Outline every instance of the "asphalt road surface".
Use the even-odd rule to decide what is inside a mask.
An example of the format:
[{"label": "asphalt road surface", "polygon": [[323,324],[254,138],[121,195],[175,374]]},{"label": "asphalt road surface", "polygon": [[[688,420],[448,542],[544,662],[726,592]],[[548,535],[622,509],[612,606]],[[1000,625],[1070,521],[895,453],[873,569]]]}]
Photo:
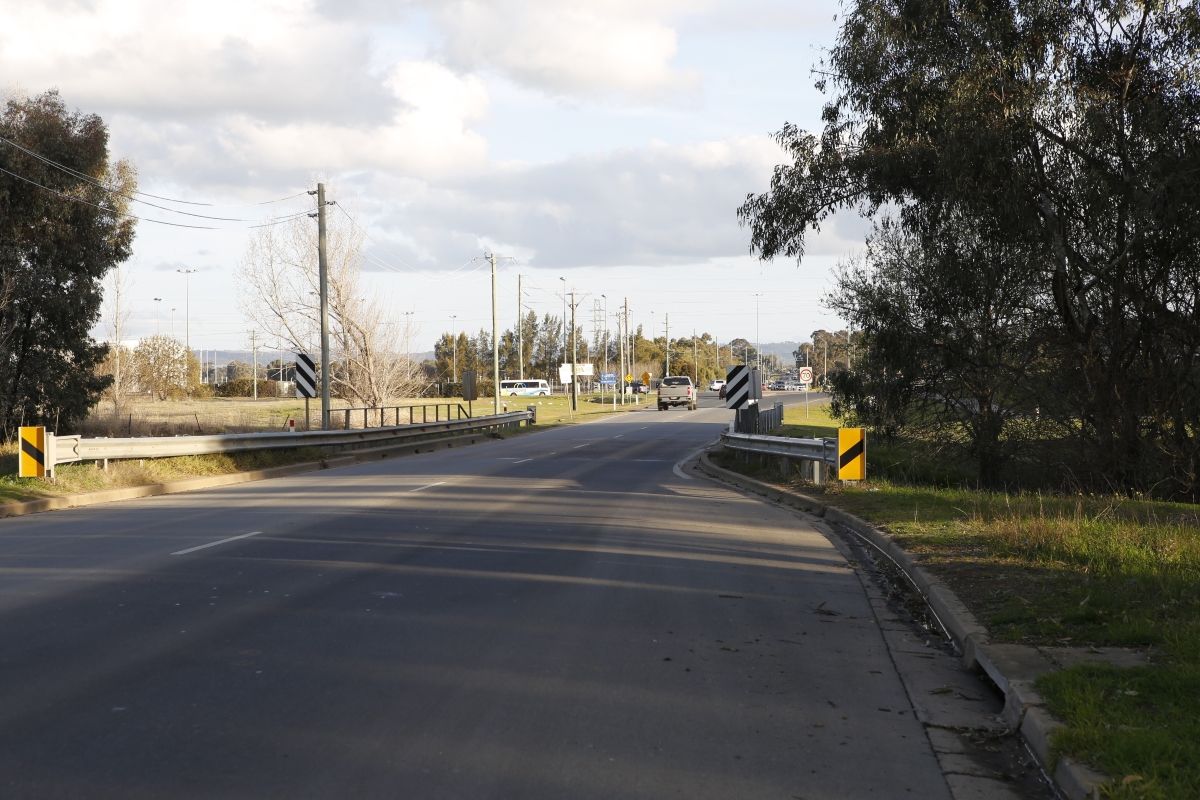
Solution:
[{"label": "asphalt road surface", "polygon": [[0,796],[7,798],[369,798],[949,798],[946,780],[907,698],[859,580],[836,548],[798,516],[683,472],[676,464],[715,439],[730,413],[709,409],[648,411],[456,449],[233,487],[0,521]]}]

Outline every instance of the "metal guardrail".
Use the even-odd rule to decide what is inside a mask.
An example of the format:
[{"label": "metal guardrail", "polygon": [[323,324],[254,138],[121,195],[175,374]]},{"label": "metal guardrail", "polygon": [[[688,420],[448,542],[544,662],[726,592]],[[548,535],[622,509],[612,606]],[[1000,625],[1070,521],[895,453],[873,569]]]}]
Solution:
[{"label": "metal guardrail", "polygon": [[431,414],[436,422],[471,418],[471,414],[459,402],[442,402],[440,403],[407,405],[343,408],[331,409],[331,418],[338,417],[343,423],[343,428],[347,430],[352,429],[352,413],[355,417],[355,423],[360,412],[362,417],[362,428],[368,428],[378,419],[377,427],[386,427],[387,416],[393,416],[395,427],[406,423],[401,418],[406,415],[408,426],[430,422],[428,418]]},{"label": "metal guardrail", "polygon": [[56,436],[47,434],[52,443],[47,446],[48,466],[88,460],[103,461],[142,458],[154,458],[318,446],[343,446],[383,442],[423,441],[450,433],[462,433],[517,426],[524,422],[533,422],[533,414],[528,410],[466,419],[378,428],[322,431],[237,434],[198,436],[110,438],[84,438],[79,435]]},{"label": "metal guardrail", "polygon": [[760,401],[735,410],[734,430],[739,433],[750,434],[765,434],[780,427],[783,423],[783,404],[778,402],[771,408],[765,408]]},{"label": "metal guardrail", "polygon": [[744,434],[740,433],[726,432],[721,435],[722,444],[728,449],[762,455],[774,455],[798,460],[819,461],[831,467],[837,467],[837,441],[831,438],[811,439]]}]

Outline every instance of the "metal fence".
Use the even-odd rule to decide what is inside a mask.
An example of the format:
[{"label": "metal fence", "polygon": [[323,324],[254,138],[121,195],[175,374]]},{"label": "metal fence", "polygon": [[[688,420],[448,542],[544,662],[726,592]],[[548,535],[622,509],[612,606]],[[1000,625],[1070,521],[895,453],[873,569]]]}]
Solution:
[{"label": "metal fence", "polygon": [[528,410],[497,415],[365,429],[163,437],[87,438],[78,435],[56,436],[47,432],[47,466],[89,460],[103,461],[142,458],[155,458],[250,451],[254,450],[336,446],[351,447],[369,444],[412,443],[463,434],[519,426],[522,422],[531,423],[534,417]]},{"label": "metal fence", "polygon": [[762,409],[759,402],[735,410],[735,419],[734,430],[739,433],[750,434],[764,434],[779,428],[783,422],[783,403],[776,403],[772,409]]}]

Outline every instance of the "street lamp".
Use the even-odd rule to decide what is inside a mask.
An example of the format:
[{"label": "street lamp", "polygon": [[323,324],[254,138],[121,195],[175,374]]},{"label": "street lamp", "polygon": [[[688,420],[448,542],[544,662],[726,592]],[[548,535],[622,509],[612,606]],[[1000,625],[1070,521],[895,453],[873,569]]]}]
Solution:
[{"label": "street lamp", "polygon": [[156,336],[160,334],[160,323],[159,323],[161,307],[161,301],[164,299],[160,297],[154,297],[153,299],[156,303]]},{"label": "street lamp", "polygon": [[755,293],[756,305],[756,359],[758,363],[758,369],[761,375],[762,360],[761,357],[761,339],[759,319],[760,317],[759,313],[761,293]]},{"label": "street lamp", "polygon": [[[565,364],[565,360],[568,348],[566,307],[567,300],[566,293],[567,291],[565,277],[559,276],[562,283],[563,309],[563,354],[562,363]],[[560,371],[560,379],[561,377],[561,369]]]},{"label": "street lamp", "polygon": [[179,268],[176,272],[184,275],[185,279],[185,347],[190,354],[190,303],[189,276],[197,272],[196,269]]},{"label": "street lamp", "polygon": [[453,361],[452,372],[452,382],[457,384],[457,331],[455,330],[457,315],[451,315],[452,324],[451,328]]}]

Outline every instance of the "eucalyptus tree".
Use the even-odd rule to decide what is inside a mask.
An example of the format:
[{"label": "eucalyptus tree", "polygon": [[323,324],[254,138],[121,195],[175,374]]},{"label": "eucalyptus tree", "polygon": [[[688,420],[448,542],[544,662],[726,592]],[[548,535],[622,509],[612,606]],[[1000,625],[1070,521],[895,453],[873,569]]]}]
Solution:
[{"label": "eucalyptus tree", "polygon": [[1007,4],[980,0],[852,0],[819,85],[831,93],[818,136],[788,124],[776,135],[791,161],[776,168],[768,192],[748,197],[738,214],[751,231],[752,248],[764,257],[802,257],[806,236],[838,208],[853,207],[868,215],[889,204],[903,226],[939,207],[992,224],[997,234],[1027,245],[1060,337],[1059,390],[1075,404],[1071,414],[1103,473],[1126,484],[1146,481],[1146,463],[1157,451],[1167,454],[1177,488],[1195,492],[1200,461],[1200,383],[1195,359],[1200,345],[1197,293],[1200,286],[1200,161],[1200,15],[1187,0],[1027,0]]},{"label": "eucalyptus tree", "polygon": [[62,427],[82,418],[112,380],[98,369],[108,349],[92,340],[90,331],[100,316],[103,276],[130,256],[135,221],[125,213],[137,181],[129,163],[109,160],[107,126],[99,116],[68,110],[56,91],[34,97],[9,99],[0,118],[0,344],[0,427],[7,438],[18,425],[41,422]]}]

